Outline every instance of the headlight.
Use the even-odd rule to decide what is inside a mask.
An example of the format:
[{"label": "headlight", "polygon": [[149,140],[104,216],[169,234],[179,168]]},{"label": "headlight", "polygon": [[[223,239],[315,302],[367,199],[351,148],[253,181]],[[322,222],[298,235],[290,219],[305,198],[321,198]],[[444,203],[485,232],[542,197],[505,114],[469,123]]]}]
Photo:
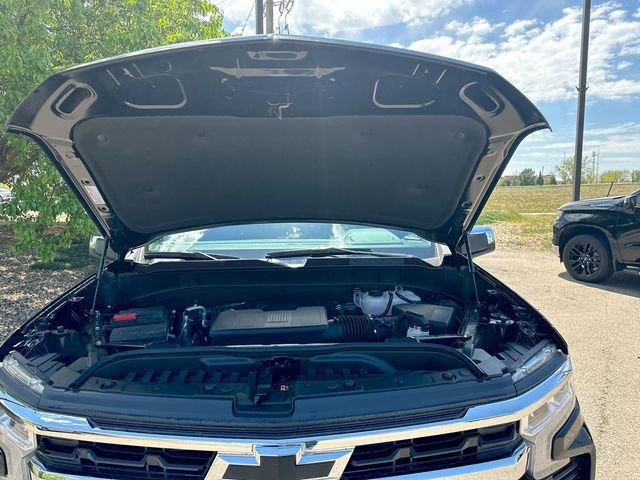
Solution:
[{"label": "headlight", "polygon": [[568,418],[572,411],[575,404],[575,394],[571,382],[567,381],[556,393],[541,406],[528,415],[522,422],[521,431],[524,437],[533,439],[550,425],[556,422],[559,417]]},{"label": "headlight", "polygon": [[560,219],[562,216],[564,212],[562,211],[564,210],[557,210],[556,221]]},{"label": "headlight", "polygon": [[520,434],[530,446],[531,450],[530,459],[530,469],[535,478],[544,478],[561,468],[568,463],[568,459],[555,461],[552,457],[552,446],[554,437],[571,415],[576,405],[575,391],[569,378],[567,378],[560,388],[547,398],[543,404],[539,406],[520,422]]},{"label": "headlight", "polygon": [[519,367],[515,371],[512,376],[513,381],[516,382],[522,379],[543,365],[558,352],[558,348],[552,344],[548,344],[526,361]]},{"label": "headlight", "polygon": [[13,353],[9,353],[0,365],[7,373],[17,380],[36,392],[42,394],[46,385],[44,381],[34,375],[29,369],[16,359]]}]

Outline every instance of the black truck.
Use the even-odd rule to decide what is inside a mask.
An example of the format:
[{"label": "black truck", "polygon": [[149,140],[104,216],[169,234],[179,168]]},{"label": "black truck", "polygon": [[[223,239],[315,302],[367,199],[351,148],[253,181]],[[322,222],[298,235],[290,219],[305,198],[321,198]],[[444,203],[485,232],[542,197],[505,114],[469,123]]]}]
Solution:
[{"label": "black truck", "polygon": [[565,204],[558,210],[558,217],[553,227],[553,247],[570,275],[577,280],[594,283],[606,280],[616,271],[631,268],[636,269],[640,268],[640,189],[627,196],[620,196],[577,201]]},{"label": "black truck", "polygon": [[[12,114],[6,129],[37,141],[76,194],[105,240],[99,270],[36,314],[0,344],[0,478],[6,480],[323,480],[430,479],[452,480],[595,479],[595,446],[578,404],[567,344],[548,319],[507,286],[473,262],[473,256],[494,244],[490,230],[474,242],[473,226],[519,143],[533,131],[550,128],[544,117],[526,97],[496,73],[485,68],[407,50],[324,39],[260,36],[174,45],[100,61],[55,74],[34,90]],[[109,247],[118,257],[106,266]]]}]

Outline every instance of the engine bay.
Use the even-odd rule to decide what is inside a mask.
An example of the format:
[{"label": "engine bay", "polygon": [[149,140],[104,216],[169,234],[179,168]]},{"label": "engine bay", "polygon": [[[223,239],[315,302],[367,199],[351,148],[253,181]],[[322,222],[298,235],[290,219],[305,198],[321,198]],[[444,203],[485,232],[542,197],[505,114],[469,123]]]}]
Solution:
[{"label": "engine bay", "polygon": [[268,345],[357,342],[379,342],[409,338],[418,341],[432,341],[462,339],[456,335],[461,313],[453,302],[441,300],[434,304],[423,303],[416,293],[398,288],[388,291],[354,292],[352,302],[341,303],[336,301],[315,305],[290,305],[242,302],[211,307],[194,304],[178,311],[161,306],[134,308],[105,313],[102,319],[107,348],[140,348],[152,346],[168,346],[191,347],[195,346]]},{"label": "engine bay", "polygon": [[[237,283],[228,272],[184,277],[185,288],[158,266],[149,274],[109,272],[98,296],[98,309],[91,310],[92,284],[74,293],[51,311],[33,320],[15,333],[11,359],[35,372],[47,386],[69,392],[101,392],[116,394],[231,400],[236,415],[269,414],[290,416],[301,399],[350,393],[377,393],[444,385],[470,384],[511,374],[534,352],[553,344],[554,332],[536,313],[490,283],[482,284],[482,299],[473,299],[462,275],[439,278],[443,270],[418,270],[431,281],[398,283],[369,280],[370,269],[362,282],[353,282],[353,272],[348,273],[350,281],[314,277],[316,270],[285,272],[286,276],[306,274],[305,282],[260,281]],[[433,287],[445,280],[458,286],[458,291]]]}]

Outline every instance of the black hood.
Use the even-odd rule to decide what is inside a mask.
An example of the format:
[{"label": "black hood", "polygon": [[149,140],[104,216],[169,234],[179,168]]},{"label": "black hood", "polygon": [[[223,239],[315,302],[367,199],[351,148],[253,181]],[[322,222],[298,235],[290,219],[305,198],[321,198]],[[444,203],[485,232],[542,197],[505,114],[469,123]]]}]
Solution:
[{"label": "black hood", "polygon": [[566,211],[579,210],[592,210],[597,209],[608,210],[613,208],[622,206],[624,198],[623,196],[617,196],[613,197],[607,197],[588,199],[581,200],[570,202],[561,206],[560,210]]},{"label": "black hood", "polygon": [[70,184],[103,234],[111,238],[114,249],[123,252],[163,234],[209,226],[277,221],[339,222],[398,227],[455,247],[474,222],[519,142],[529,133],[548,126],[542,115],[520,92],[493,71],[465,63],[405,50],[328,40],[264,36],[185,44],[145,51],[80,66],[51,76],[29,95],[10,118],[7,131],[26,134],[38,142]]}]

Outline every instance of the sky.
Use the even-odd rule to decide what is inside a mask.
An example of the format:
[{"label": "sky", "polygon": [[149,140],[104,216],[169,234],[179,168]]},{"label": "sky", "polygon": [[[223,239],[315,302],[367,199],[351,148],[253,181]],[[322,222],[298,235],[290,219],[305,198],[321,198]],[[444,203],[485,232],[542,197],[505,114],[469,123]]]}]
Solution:
[{"label": "sky", "polygon": [[[287,19],[290,34],[332,37],[401,47],[459,59],[493,68],[527,95],[548,119],[553,131],[535,132],[522,143],[507,169],[508,174],[527,168],[550,173],[563,157],[572,155],[574,147],[582,4],[579,0],[296,0]],[[640,0],[604,1],[593,0],[592,12],[584,153],[599,152],[599,170],[640,169]],[[250,35],[254,33],[253,0],[213,0],[225,13],[225,29],[236,34]],[[279,25],[284,28],[283,16]]]}]

